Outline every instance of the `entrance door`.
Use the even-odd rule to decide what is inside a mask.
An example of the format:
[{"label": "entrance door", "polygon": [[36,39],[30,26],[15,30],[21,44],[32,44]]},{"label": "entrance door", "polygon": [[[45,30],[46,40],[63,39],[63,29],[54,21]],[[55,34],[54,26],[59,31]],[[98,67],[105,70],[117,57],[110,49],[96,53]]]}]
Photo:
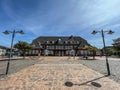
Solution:
[{"label": "entrance door", "polygon": [[62,56],[62,52],[60,51],[55,51],[55,56]]}]

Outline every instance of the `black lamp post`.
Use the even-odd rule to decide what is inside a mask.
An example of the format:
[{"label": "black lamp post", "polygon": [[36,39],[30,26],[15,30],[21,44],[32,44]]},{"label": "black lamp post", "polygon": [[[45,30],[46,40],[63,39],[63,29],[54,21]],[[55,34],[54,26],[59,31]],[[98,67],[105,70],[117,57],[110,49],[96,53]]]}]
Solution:
[{"label": "black lamp post", "polygon": [[11,43],[10,54],[9,59],[7,65],[6,72],[6,76],[8,73],[10,64],[11,56],[12,51],[13,47],[14,38],[16,33],[24,34],[24,32],[22,30],[18,31],[12,30],[14,31],[10,31],[6,30],[5,32],[2,32],[7,35],[11,33],[12,33],[12,39]]},{"label": "black lamp post", "polygon": [[103,42],[104,49],[106,60],[106,64],[107,68],[108,76],[110,75],[110,70],[109,66],[108,57],[107,55],[105,43],[104,34],[105,33],[107,32],[109,34],[113,34],[114,32],[110,30],[109,31],[105,31],[101,30],[102,31],[95,31],[95,30],[91,33],[94,35],[97,33],[101,33]]}]

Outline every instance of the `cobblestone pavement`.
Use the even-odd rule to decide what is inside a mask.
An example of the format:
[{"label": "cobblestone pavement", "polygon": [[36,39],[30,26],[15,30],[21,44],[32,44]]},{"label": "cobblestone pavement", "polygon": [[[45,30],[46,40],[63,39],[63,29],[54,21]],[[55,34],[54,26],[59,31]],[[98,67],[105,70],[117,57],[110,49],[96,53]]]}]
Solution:
[{"label": "cobblestone pavement", "polygon": [[[81,64],[78,64],[76,60],[73,60],[73,58],[62,58],[54,57],[56,58],[49,57],[45,58],[40,58],[43,59],[42,62],[40,62],[21,71],[11,75],[8,75],[8,77],[2,78],[0,81],[0,90],[120,90],[120,85],[107,77],[97,72],[92,70],[85,66]],[[72,82],[68,84],[67,85],[71,85],[71,87],[65,85],[66,82]]]},{"label": "cobblestone pavement", "polygon": [[[105,75],[106,73],[107,75],[107,71],[105,57],[96,57],[97,60],[80,60],[79,58],[78,62],[84,65],[85,65],[90,68],[101,73]],[[111,75],[108,77],[119,83],[120,85],[120,58],[109,58],[111,57],[108,58],[110,69]]]},{"label": "cobblestone pavement", "polygon": [[[39,61],[37,60],[28,60],[18,59],[20,60],[16,59],[18,60],[12,60],[10,61],[10,65],[8,74],[12,74],[18,72],[23,69],[27,68],[27,67],[35,64]],[[6,72],[7,62],[9,61],[5,60],[6,61],[2,60],[0,62],[0,78],[2,78],[6,76],[5,74]]]}]

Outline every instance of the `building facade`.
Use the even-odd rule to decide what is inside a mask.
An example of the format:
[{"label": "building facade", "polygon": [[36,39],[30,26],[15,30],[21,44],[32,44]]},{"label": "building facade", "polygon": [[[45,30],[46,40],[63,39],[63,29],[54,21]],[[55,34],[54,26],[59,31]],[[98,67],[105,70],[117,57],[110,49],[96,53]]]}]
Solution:
[{"label": "building facade", "polygon": [[73,55],[77,55],[79,56],[87,53],[87,51],[83,49],[86,45],[90,45],[86,40],[78,36],[41,36],[37,38],[32,41],[32,46],[34,47],[34,51],[33,49],[32,51],[27,53],[27,55],[36,55],[51,56],[64,56]]},{"label": "building facade", "polygon": [[5,54],[9,48],[4,46],[1,46],[0,44],[0,56],[4,56]]}]

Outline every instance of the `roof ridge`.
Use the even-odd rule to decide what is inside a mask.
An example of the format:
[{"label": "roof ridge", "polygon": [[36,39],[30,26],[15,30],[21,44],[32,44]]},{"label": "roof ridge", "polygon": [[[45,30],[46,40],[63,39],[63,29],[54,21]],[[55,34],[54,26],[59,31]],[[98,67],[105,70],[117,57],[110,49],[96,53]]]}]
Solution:
[{"label": "roof ridge", "polygon": [[71,36],[38,36],[41,37],[68,37],[72,36],[77,37],[81,37],[79,36],[69,35]]}]

